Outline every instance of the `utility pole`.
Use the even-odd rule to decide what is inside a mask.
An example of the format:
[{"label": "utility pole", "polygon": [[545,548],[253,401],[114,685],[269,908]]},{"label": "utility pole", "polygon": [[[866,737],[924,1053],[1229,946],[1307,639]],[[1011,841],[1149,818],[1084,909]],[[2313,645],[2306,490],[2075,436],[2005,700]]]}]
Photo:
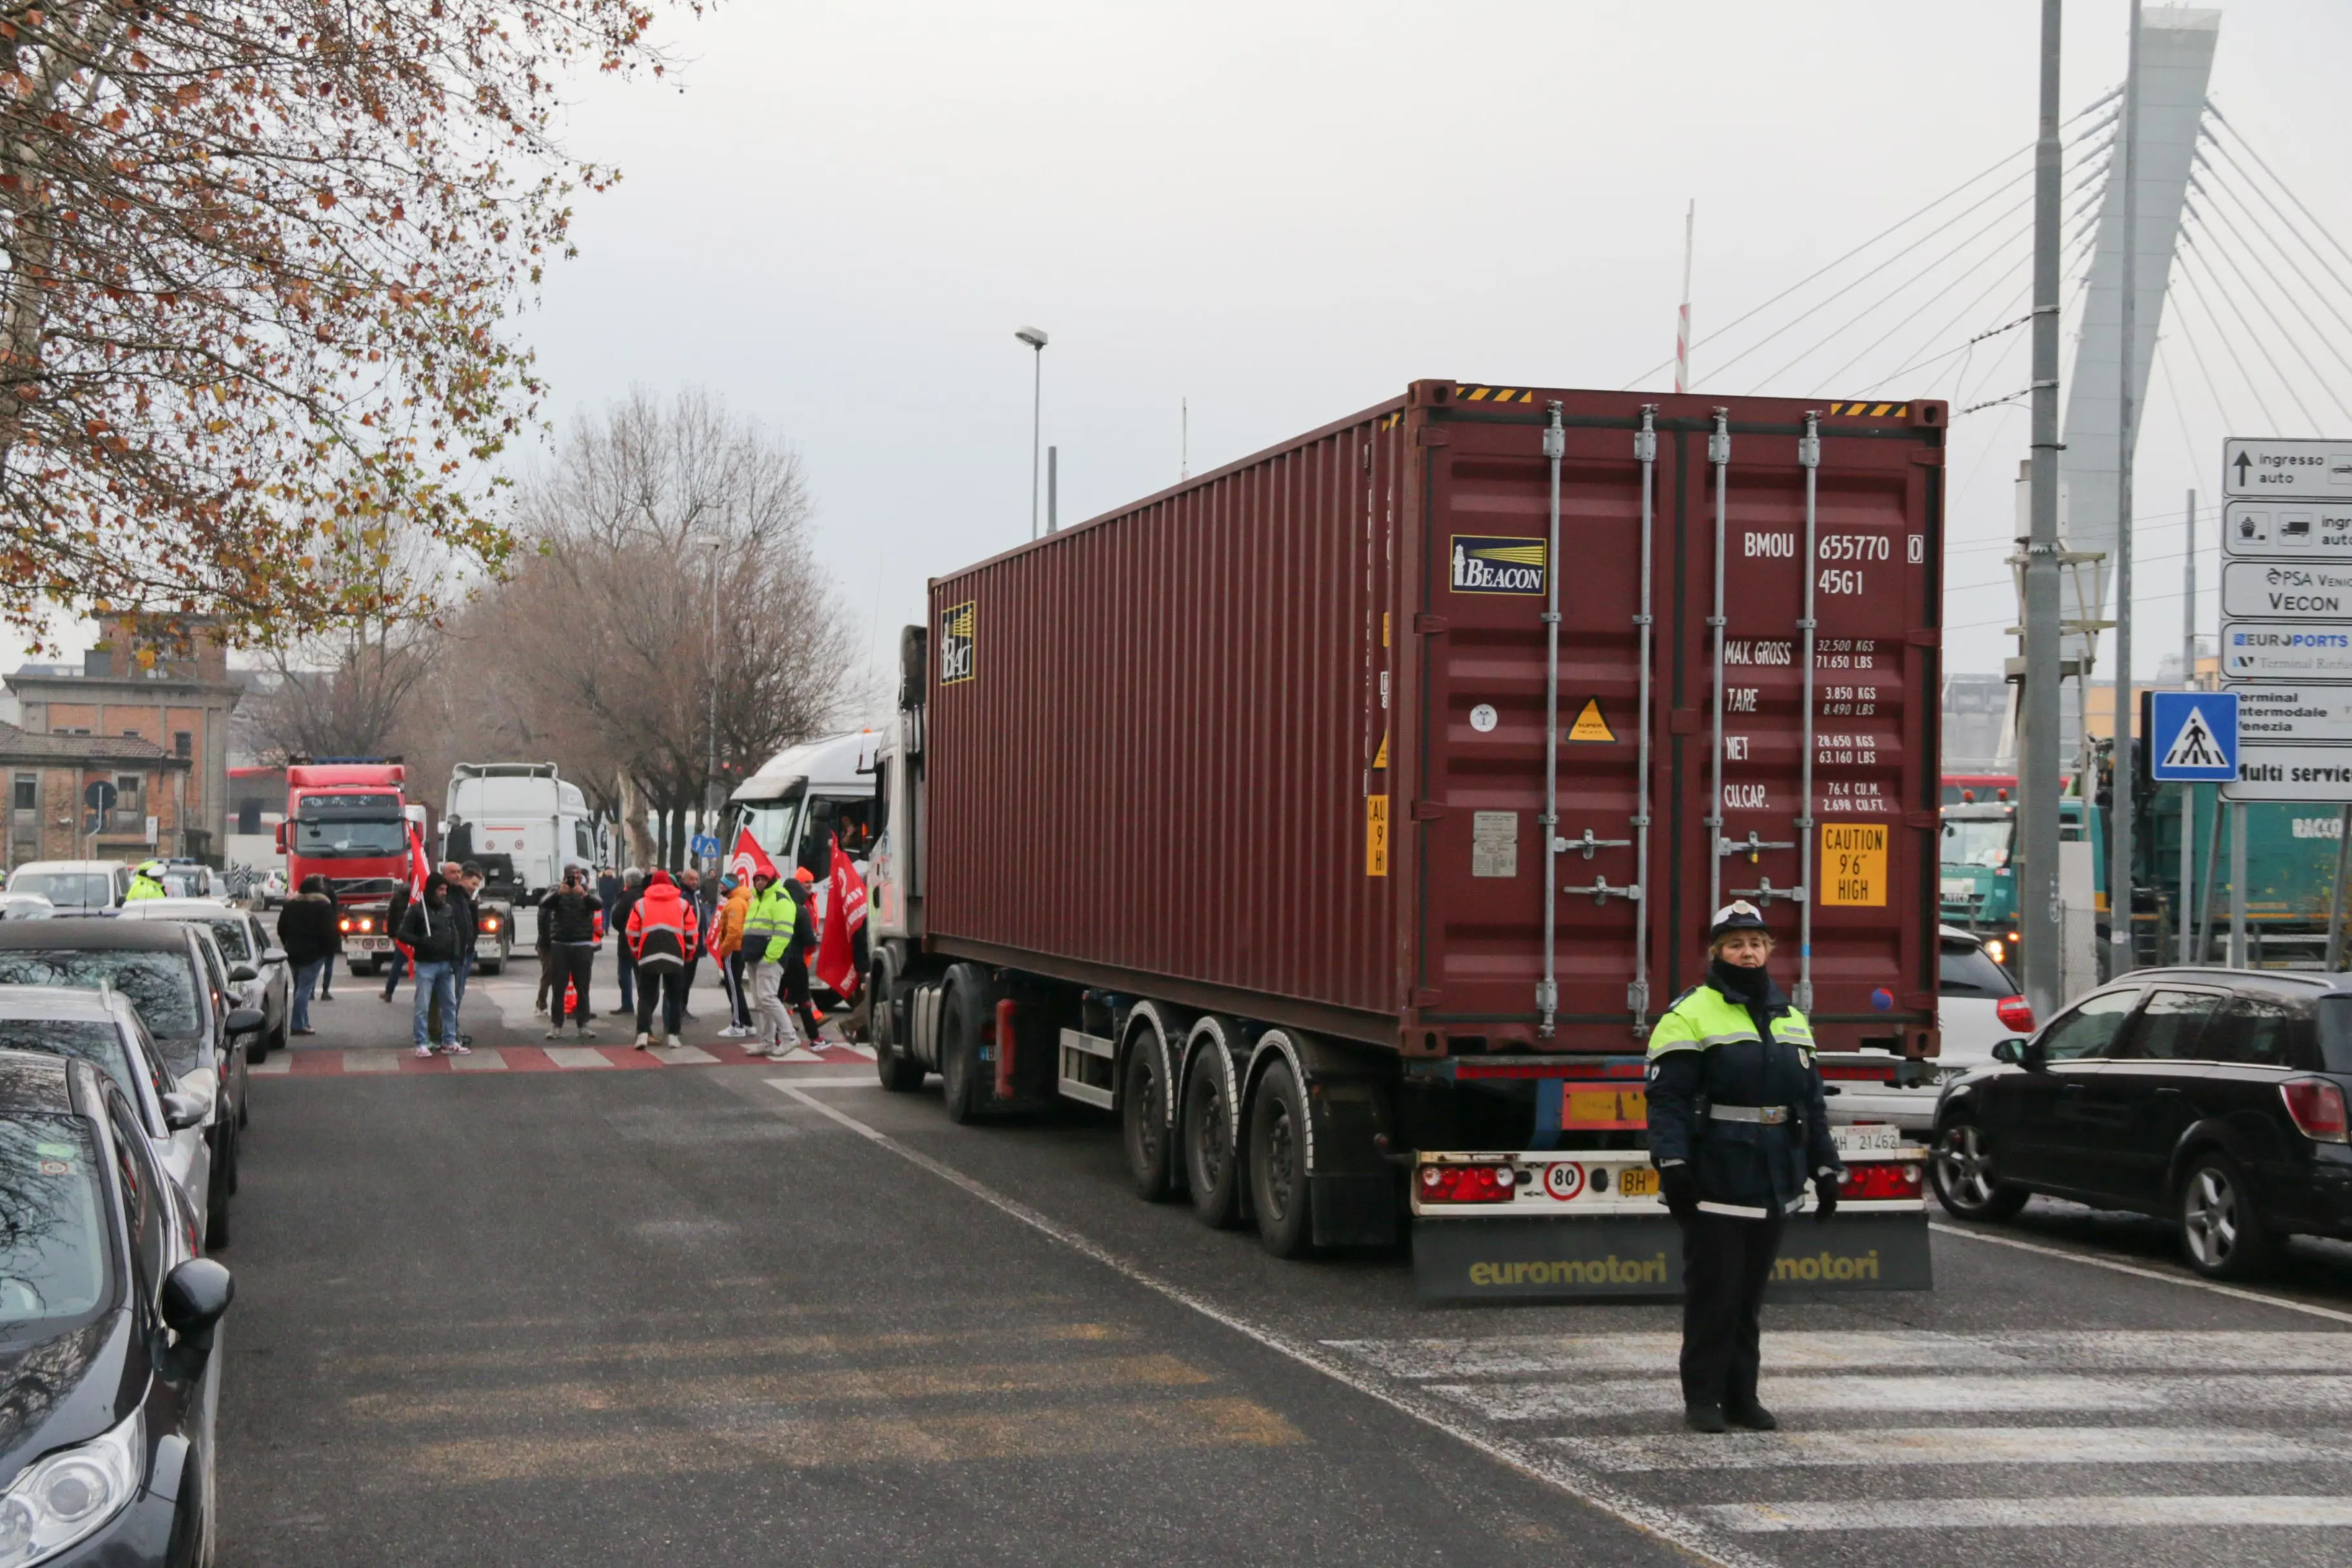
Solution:
[{"label": "utility pole", "polygon": [[1687,392],[1689,381],[1689,353],[1691,339],[1691,312],[1690,295],[1695,226],[1695,197],[1690,199],[1685,224],[1685,252],[1681,300],[1677,321],[1675,360],[1675,390],[1677,395]]},{"label": "utility pole", "polygon": [[1049,534],[1057,531],[1058,446],[1047,447],[1046,479],[1046,514],[1045,531]]},{"label": "utility pole", "polygon": [[2120,309],[2117,509],[2116,563],[2116,644],[2109,871],[2110,948],[2107,978],[2115,978],[2135,968],[2132,923],[2134,904],[2133,805],[2137,773],[2132,765],[2133,687],[2131,656],[2134,484],[2133,476],[2137,411],[2135,402],[2137,211],[2140,0],[2130,0],[2130,35],[2119,160],[2123,184]]},{"label": "utility pole", "polygon": [[1189,479],[1189,396],[1180,398],[1180,481]]},{"label": "utility pole", "polygon": [[[2179,938],[2176,962],[2185,964],[2196,962],[2189,954],[2193,932],[2193,849],[2197,815],[2195,784],[2184,784],[2180,786],[2181,825],[2179,867]],[[2187,496],[2183,610],[2182,664],[2184,688],[2193,691],[2197,686],[2196,652],[2197,596],[2196,574],[2196,492],[2191,489]]]},{"label": "utility pole", "polygon": [[2042,0],[2032,277],[2030,527],[2025,554],[2024,731],[2021,754],[2021,889],[2024,978],[2028,999],[2037,1019],[2053,1017],[2061,1004],[2058,955],[2063,934],[2058,886],[2059,802],[2060,594],[2057,529],[2059,427],[2058,398],[2062,147],[2059,135],[2062,0]]},{"label": "utility pole", "polygon": [[1033,349],[1034,357],[1033,379],[1033,467],[1032,535],[1033,542],[1039,535],[1042,459],[1042,353],[1048,342],[1048,334],[1042,329],[1025,326],[1016,331],[1016,339]]}]

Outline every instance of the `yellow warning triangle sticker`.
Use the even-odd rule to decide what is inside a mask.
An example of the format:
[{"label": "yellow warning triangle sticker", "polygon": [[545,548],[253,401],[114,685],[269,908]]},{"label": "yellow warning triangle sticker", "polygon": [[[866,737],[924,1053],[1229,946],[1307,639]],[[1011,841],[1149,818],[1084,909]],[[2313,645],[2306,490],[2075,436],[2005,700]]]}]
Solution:
[{"label": "yellow warning triangle sticker", "polygon": [[1388,735],[1384,731],[1376,756],[1371,765],[1374,770],[1386,769],[1389,765],[1388,756],[1389,749]]},{"label": "yellow warning triangle sticker", "polygon": [[1570,742],[1614,742],[1616,738],[1602,714],[1597,697],[1588,700],[1570,726],[1566,738]]}]

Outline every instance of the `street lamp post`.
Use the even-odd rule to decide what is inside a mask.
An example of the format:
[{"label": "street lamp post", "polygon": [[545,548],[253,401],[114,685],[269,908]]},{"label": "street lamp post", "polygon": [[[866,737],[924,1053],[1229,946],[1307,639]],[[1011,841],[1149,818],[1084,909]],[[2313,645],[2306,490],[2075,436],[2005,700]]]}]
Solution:
[{"label": "street lamp post", "polygon": [[706,835],[714,811],[717,784],[716,762],[716,710],[719,675],[719,564],[722,540],[717,535],[703,535],[696,541],[709,551],[710,641],[707,721],[706,781],[701,817],[702,830]]},{"label": "street lamp post", "polygon": [[1033,383],[1033,482],[1032,532],[1033,541],[1038,537],[1042,399],[1042,353],[1049,339],[1043,329],[1025,326],[1016,331],[1015,338],[1035,350]]}]

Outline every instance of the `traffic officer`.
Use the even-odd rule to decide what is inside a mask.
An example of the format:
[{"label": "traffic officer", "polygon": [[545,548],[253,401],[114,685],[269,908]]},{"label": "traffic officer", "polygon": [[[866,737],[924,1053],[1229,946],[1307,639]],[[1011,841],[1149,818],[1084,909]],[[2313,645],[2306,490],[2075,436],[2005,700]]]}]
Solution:
[{"label": "traffic officer", "polygon": [[160,859],[149,859],[136,868],[124,896],[124,902],[165,898],[168,891],[162,881],[165,868]]},{"label": "traffic officer", "polygon": [[1720,1434],[1730,1425],[1771,1431],[1778,1422],[1758,1401],[1761,1303],[1780,1247],[1785,1216],[1801,1207],[1809,1173],[1822,1220],[1834,1213],[1843,1168],[1831,1136],[1810,1026],[1766,972],[1773,943],[1759,911],[1743,900],[1718,910],[1711,923],[1707,979],[1675,1001],[1654,1028],[1647,1056],[1648,1142],[1664,1199],[1684,1230],[1685,1315],[1680,1372],[1688,1427]]}]

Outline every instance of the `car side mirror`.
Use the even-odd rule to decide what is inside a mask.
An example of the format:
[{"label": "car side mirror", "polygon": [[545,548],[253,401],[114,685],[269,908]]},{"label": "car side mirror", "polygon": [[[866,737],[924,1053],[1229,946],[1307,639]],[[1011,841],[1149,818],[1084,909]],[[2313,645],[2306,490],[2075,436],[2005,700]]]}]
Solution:
[{"label": "car side mirror", "polygon": [[1995,1061],[2012,1066],[2023,1066],[2028,1043],[2024,1038],[2012,1037],[1997,1042],[1991,1048],[1990,1055]]},{"label": "car side mirror", "polygon": [[210,1107],[194,1096],[177,1091],[171,1091],[160,1096],[167,1130],[176,1131],[199,1126],[209,1113]]},{"label": "car side mirror", "polygon": [[258,1032],[266,1026],[266,1016],[260,1010],[246,1007],[240,1007],[232,1010],[227,1016],[225,1026],[226,1032],[232,1036],[246,1035]]},{"label": "car side mirror", "polygon": [[159,1309],[163,1321],[190,1348],[201,1353],[212,1350],[215,1328],[235,1298],[232,1273],[215,1259],[201,1258],[182,1262],[164,1278]]},{"label": "car side mirror", "polygon": [[263,963],[269,964],[282,964],[288,962],[288,955],[282,948],[271,947],[263,951],[261,957]]},{"label": "car side mirror", "polygon": [[246,984],[259,978],[259,970],[250,963],[240,963],[231,966],[227,973],[229,980],[235,984]]}]

